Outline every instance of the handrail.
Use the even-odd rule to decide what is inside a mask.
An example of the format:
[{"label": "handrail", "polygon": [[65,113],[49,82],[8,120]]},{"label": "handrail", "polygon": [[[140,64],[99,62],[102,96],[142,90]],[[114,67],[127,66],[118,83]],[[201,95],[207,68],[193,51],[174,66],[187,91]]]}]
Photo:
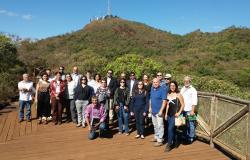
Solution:
[{"label": "handrail", "polygon": [[[215,144],[220,147],[228,153],[235,157],[239,159],[250,160],[250,101],[223,95],[215,93],[198,92],[199,102],[198,107],[198,115],[197,121],[200,128],[196,130],[197,136],[209,141],[212,148]],[[237,133],[241,134],[239,137]]]}]

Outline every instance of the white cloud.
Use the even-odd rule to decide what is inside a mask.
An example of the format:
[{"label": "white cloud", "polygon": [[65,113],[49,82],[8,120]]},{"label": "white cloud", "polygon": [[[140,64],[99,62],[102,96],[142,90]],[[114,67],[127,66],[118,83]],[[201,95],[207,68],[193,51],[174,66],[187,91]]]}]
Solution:
[{"label": "white cloud", "polygon": [[33,18],[33,16],[29,14],[20,14],[13,12],[1,9],[0,10],[0,14],[10,17],[17,17],[21,18],[25,20],[32,20]]}]

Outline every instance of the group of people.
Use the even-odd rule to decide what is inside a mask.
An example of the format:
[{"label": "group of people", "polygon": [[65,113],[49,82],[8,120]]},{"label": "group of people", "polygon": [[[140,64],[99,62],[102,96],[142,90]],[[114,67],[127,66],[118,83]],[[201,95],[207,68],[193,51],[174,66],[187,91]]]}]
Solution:
[{"label": "group of people", "polygon": [[183,132],[187,142],[192,143],[195,137],[195,120],[187,118],[195,116],[195,108],[197,104],[197,91],[191,84],[191,79],[188,75],[184,79],[184,85],[180,91],[177,82],[171,79],[171,74],[164,75],[159,71],[151,82],[147,74],[142,75],[142,80],[137,80],[134,72],[130,72],[129,79],[123,71],[118,79],[113,77],[113,69],[108,69],[106,78],[101,78],[101,74],[96,74],[92,76],[91,72],[87,71],[85,75],[79,74],[77,66],[72,67],[74,72],[65,74],[63,65],[52,77],[50,68],[41,74],[41,78],[36,82],[36,89],[33,85],[33,82],[29,80],[29,74],[23,74],[23,80],[18,83],[20,98],[19,122],[24,121],[24,108],[26,105],[26,119],[29,123],[31,119],[31,101],[34,92],[37,105],[37,116],[39,124],[46,124],[51,120],[56,125],[62,125],[62,120],[63,110],[66,109],[66,122],[71,122],[75,123],[77,127],[89,128],[89,139],[94,139],[98,136],[103,137],[106,131],[110,129],[114,124],[115,117],[117,117],[118,125],[118,134],[125,134],[127,137],[130,133],[129,123],[131,118],[135,119],[137,133],[134,138],[145,139],[145,119],[150,117],[152,121],[154,129],[154,138],[150,141],[155,142],[153,146],[162,146],[165,138],[167,143],[165,150],[167,152],[174,148],[176,143],[176,129],[175,120],[180,116],[187,117],[185,129]]}]

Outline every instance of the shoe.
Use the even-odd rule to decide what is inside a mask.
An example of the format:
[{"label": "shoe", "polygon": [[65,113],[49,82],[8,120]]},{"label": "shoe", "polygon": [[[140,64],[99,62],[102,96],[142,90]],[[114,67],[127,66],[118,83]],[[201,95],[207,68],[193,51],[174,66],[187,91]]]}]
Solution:
[{"label": "shoe", "polygon": [[20,119],[19,122],[20,124],[23,120],[24,122],[24,119]]},{"label": "shoe", "polygon": [[82,128],[86,128],[86,125],[84,124],[82,124]]},{"label": "shoe", "polygon": [[123,133],[119,131],[118,134],[121,135]]},{"label": "shoe", "polygon": [[135,137],[135,138],[139,138],[140,136],[138,133]]},{"label": "shoe", "polygon": [[154,138],[149,141],[151,142],[156,142],[158,141]]},{"label": "shoe", "polygon": [[25,121],[30,122],[31,122],[31,119],[30,118],[26,118],[28,119]]},{"label": "shoe", "polygon": [[141,139],[145,139],[144,135],[141,135]]},{"label": "shoe", "polygon": [[77,124],[76,127],[80,127],[81,125],[82,124]]},{"label": "shoe", "polygon": [[161,142],[156,142],[155,144],[154,142],[154,147],[159,147],[163,145],[163,143]]},{"label": "shoe", "polygon": [[172,150],[173,146],[172,148],[172,145],[167,144],[165,148],[164,152],[168,152]]},{"label": "shoe", "polygon": [[126,136],[129,136],[129,133],[125,133]]}]

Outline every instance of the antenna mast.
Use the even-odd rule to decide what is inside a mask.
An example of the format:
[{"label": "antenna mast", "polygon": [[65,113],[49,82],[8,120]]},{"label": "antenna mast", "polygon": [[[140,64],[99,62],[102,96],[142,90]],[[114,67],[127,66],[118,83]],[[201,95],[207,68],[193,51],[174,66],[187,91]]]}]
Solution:
[{"label": "antenna mast", "polygon": [[111,16],[111,9],[110,0],[108,0],[108,6],[107,15],[110,16]]}]

